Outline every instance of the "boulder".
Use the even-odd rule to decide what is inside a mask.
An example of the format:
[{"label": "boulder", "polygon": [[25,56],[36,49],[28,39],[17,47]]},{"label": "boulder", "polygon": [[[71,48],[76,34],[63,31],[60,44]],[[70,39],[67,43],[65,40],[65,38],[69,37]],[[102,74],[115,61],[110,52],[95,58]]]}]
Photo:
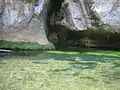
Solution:
[{"label": "boulder", "polygon": [[[49,42],[47,38],[48,27],[47,26],[47,16],[50,6],[50,0],[35,0],[31,2],[26,2],[26,0],[5,0],[4,3],[0,0],[0,14],[1,12],[0,23],[1,28],[0,31],[0,40],[10,41],[19,42],[36,42],[40,44],[41,45],[45,45],[49,44]],[[4,11],[2,8],[4,5]]]}]

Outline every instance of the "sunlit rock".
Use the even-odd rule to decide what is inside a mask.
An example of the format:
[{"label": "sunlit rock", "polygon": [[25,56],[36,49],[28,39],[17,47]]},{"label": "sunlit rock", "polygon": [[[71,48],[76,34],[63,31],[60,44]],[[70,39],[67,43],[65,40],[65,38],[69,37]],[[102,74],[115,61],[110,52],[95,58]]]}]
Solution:
[{"label": "sunlit rock", "polygon": [[[41,45],[45,45],[49,44],[49,42],[46,35],[47,29],[48,29],[47,24],[47,16],[50,5],[50,0],[35,0],[35,2],[31,2],[29,3],[24,0],[5,0],[4,3],[4,5],[2,4],[4,7],[4,9],[1,15],[1,19],[0,20],[2,28],[1,27],[0,34],[0,39],[2,40],[15,41],[36,42],[40,44]],[[0,3],[0,9],[2,8],[1,5],[1,0]]]},{"label": "sunlit rock", "polygon": [[[61,7],[61,11],[60,13],[64,16],[62,17],[65,17],[60,20],[56,21],[56,24],[59,25],[65,26],[67,28],[71,30],[75,30],[79,31],[81,30],[85,30],[89,28],[95,28],[93,27],[97,28],[98,26],[98,28],[103,26],[103,29],[110,31],[114,31],[115,32],[119,30],[120,26],[120,1],[118,0],[64,0],[64,2],[63,2]],[[110,29],[111,27],[112,29],[112,30]]]}]

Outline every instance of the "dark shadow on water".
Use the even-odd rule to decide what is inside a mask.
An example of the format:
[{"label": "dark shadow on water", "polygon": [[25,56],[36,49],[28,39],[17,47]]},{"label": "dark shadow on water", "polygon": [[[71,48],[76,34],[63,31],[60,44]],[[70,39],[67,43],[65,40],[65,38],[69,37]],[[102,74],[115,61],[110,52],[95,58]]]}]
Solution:
[{"label": "dark shadow on water", "polygon": [[5,65],[7,64],[5,62],[1,62],[0,60],[0,68],[4,66]]},{"label": "dark shadow on water", "polygon": [[120,68],[120,62],[118,63],[116,62],[112,64],[114,65],[113,68]]},{"label": "dark shadow on water", "polygon": [[75,61],[77,62],[68,63],[71,64],[74,68],[81,69],[94,69],[92,68],[96,67],[97,63],[95,62],[79,62]]},{"label": "dark shadow on water", "polygon": [[[0,55],[0,60],[4,59],[3,60],[9,59],[8,60],[13,58],[14,59],[20,58],[22,60],[31,60],[36,61],[33,63],[40,63],[39,61],[49,60],[53,59],[54,60],[66,61],[70,61],[72,63],[68,63],[71,64],[76,65],[74,64],[83,65],[93,65],[93,66],[97,64],[95,63],[102,62],[113,62],[117,59],[118,60],[120,60],[120,57],[111,56],[95,55],[91,55],[82,53],[74,54],[60,54],[52,53],[36,52],[28,52],[30,53],[24,52],[21,52],[17,53],[13,53],[9,54],[5,55],[7,54]],[[118,63],[113,63],[117,65],[115,66],[119,66],[119,65]],[[81,61],[79,62],[77,62],[77,61],[78,58],[78,61]]]},{"label": "dark shadow on water", "polygon": [[70,74],[71,73],[67,74],[66,75],[78,76],[79,76],[80,73],[78,72],[77,72]]},{"label": "dark shadow on water", "polygon": [[37,64],[48,64],[48,63],[37,61],[32,61],[32,63]]},{"label": "dark shadow on water", "polygon": [[104,82],[109,84],[113,82],[111,81],[116,81],[114,80],[120,81],[120,71],[116,71],[112,73],[109,73],[102,76],[107,78],[104,78],[103,82],[104,80]]},{"label": "dark shadow on water", "polygon": [[55,69],[50,71],[57,72],[64,72],[70,70],[71,71],[73,69],[68,68],[64,69]]},{"label": "dark shadow on water", "polygon": [[1,62],[0,61],[0,65],[5,65],[7,63]]},{"label": "dark shadow on water", "polygon": [[80,79],[87,79],[91,80],[95,82],[98,81],[98,80],[93,77],[86,77],[82,76],[84,77],[80,77]]}]

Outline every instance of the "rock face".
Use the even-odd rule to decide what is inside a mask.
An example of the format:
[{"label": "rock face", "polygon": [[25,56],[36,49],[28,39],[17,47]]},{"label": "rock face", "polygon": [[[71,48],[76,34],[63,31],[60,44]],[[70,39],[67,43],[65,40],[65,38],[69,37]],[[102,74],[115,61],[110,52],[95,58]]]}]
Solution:
[{"label": "rock face", "polygon": [[118,31],[118,30],[120,27],[120,0],[64,0],[63,4],[62,2],[61,12],[64,18],[61,18],[63,19],[57,21],[56,24],[58,25],[62,25],[66,27],[71,30],[75,30],[79,31],[81,30],[85,30],[89,28],[92,28],[97,27],[101,25],[107,26],[103,28],[108,29],[106,28],[110,27],[114,28],[114,31]]},{"label": "rock face", "polygon": [[97,12],[100,19],[103,23],[107,23],[113,26],[120,28],[120,12],[119,14],[120,10],[120,0],[93,0],[94,2],[94,8],[95,6],[94,10]]},{"label": "rock face", "polygon": [[47,30],[48,32],[47,23],[47,16],[50,6],[50,0],[35,0],[35,2],[29,2],[31,3],[26,2],[24,2],[28,0],[0,0],[0,14],[1,12],[0,21],[0,40],[15,41],[36,42],[40,44],[41,45],[45,45],[49,44],[49,42],[47,38]]},{"label": "rock face", "polygon": [[4,1],[2,0],[0,0],[0,15],[2,13],[4,5]]},{"label": "rock face", "polygon": [[[59,39],[59,42],[63,43],[67,42],[67,34],[69,38],[69,36],[67,32],[67,30],[72,31],[76,30],[77,31],[81,31],[86,30],[84,35],[88,36],[88,32],[86,35],[86,31],[91,30],[95,30],[95,29],[99,32],[99,30],[104,30],[112,32],[120,32],[120,0],[59,0],[59,3],[55,0],[0,0],[0,40],[12,41],[21,42],[19,41],[28,42],[36,42],[40,44],[41,45],[48,45],[49,43],[48,38],[47,40],[48,30],[47,21],[50,21],[51,26],[53,26],[52,30],[53,29],[55,28],[57,32],[57,35],[56,33],[50,36],[55,37],[55,39]],[[109,42],[111,38],[114,37],[119,41],[120,41],[120,39],[118,40],[118,37],[110,35],[105,34],[102,32],[102,35],[100,34],[102,36],[104,34],[105,37],[105,44],[107,39]],[[95,31],[94,35],[90,35],[93,36],[96,41],[97,41],[103,41],[100,36],[96,35]],[[48,16],[52,19],[48,20]],[[82,36],[83,34],[78,35],[83,38]],[[52,8],[51,6],[51,1],[53,5]],[[50,8],[54,9],[50,10]],[[98,39],[96,40],[96,36]],[[61,31],[58,30],[61,29]],[[49,15],[48,14],[50,11]]]}]

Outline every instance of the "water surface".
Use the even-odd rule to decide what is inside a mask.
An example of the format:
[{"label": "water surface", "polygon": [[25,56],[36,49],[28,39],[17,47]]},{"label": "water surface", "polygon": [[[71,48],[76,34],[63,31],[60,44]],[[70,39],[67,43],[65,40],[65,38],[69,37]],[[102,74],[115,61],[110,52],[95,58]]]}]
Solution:
[{"label": "water surface", "polygon": [[22,52],[10,54],[5,54],[1,53],[0,56],[0,90],[120,90],[120,52],[118,51],[107,51],[96,50],[92,51],[72,52],[54,51],[34,52]]}]

